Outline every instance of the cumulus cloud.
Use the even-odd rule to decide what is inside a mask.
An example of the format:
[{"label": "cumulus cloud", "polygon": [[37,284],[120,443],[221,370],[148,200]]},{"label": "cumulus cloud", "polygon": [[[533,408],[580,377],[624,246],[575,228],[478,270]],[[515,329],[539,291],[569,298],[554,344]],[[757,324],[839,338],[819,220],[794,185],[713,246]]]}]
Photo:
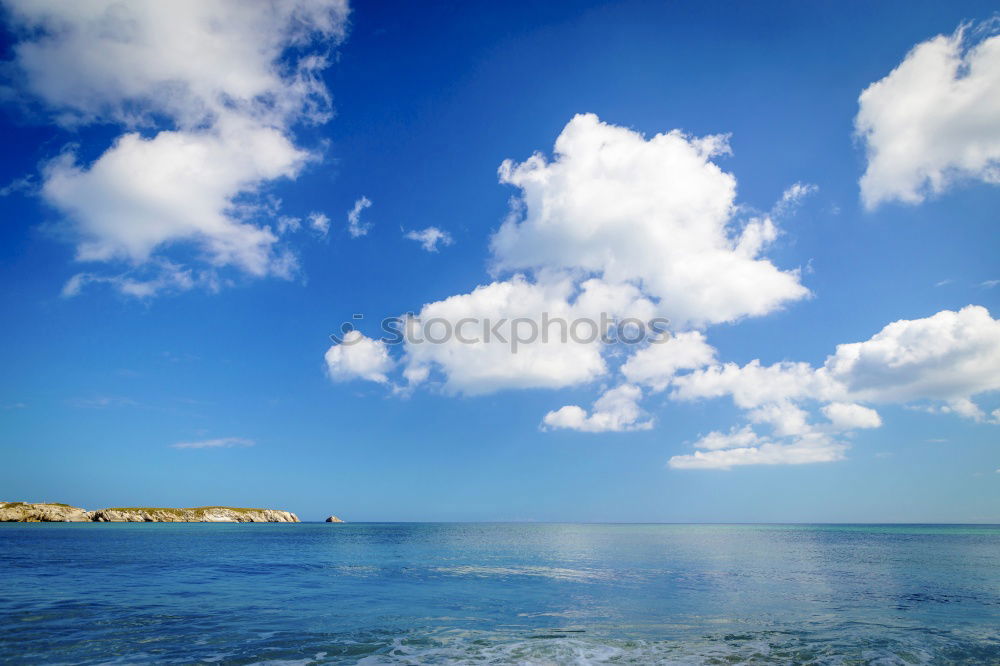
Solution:
[{"label": "cumulus cloud", "polygon": [[873,409],[856,404],[835,402],[824,406],[821,411],[830,421],[831,425],[838,430],[848,430],[864,428],[877,428],[881,426],[882,422],[878,412]]},{"label": "cumulus cloud", "polygon": [[352,208],[348,213],[348,233],[353,238],[357,238],[366,235],[370,230],[373,224],[361,221],[361,215],[364,210],[372,206],[372,202],[367,197],[363,196],[356,200]]},{"label": "cumulus cloud", "polygon": [[586,432],[615,432],[652,429],[653,424],[652,420],[641,420],[644,414],[637,404],[643,395],[641,389],[632,385],[624,384],[607,391],[594,402],[592,412],[588,415],[584,409],[575,405],[568,405],[546,414],[543,420],[543,427],[555,429],[569,429]]},{"label": "cumulus cloud", "polygon": [[[738,431],[740,438],[713,433],[703,441],[719,444],[702,448],[737,451],[733,455],[695,453],[671,458],[672,467],[729,467],[739,464],[770,464],[784,455],[791,461],[814,462],[840,459],[846,446],[833,435],[859,429],[881,427],[882,419],[874,409],[858,403],[922,405],[933,412],[953,414],[979,422],[999,422],[997,415],[987,416],[972,398],[1000,389],[1000,320],[993,319],[984,307],[970,305],[956,312],[945,310],[923,319],[893,321],[866,341],[839,345],[820,368],[788,361],[764,367],[756,360],[742,366],[731,363],[710,365],[673,378],[670,398],[681,401],[730,396],[735,405],[745,410],[749,422],[768,424],[779,441],[755,440],[746,429]],[[810,412],[817,406],[828,422],[816,423]]]},{"label": "cumulus cloud", "polygon": [[738,430],[735,426],[728,432],[712,431],[695,442],[693,447],[708,450],[718,450],[734,448],[746,448],[766,441],[761,438],[750,426],[746,425]]},{"label": "cumulus cloud", "polygon": [[939,35],[914,47],[894,70],[861,93],[855,126],[866,147],[868,163],[860,182],[862,201],[871,210],[883,202],[895,200],[912,204],[921,203],[928,195],[939,194],[958,180],[975,180],[995,184],[1000,182],[1000,36],[989,33],[996,28],[995,22],[974,29],[966,24],[950,35]]},{"label": "cumulus cloud", "polygon": [[[520,189],[507,218],[491,240],[493,272],[499,279],[468,292],[425,305],[414,322],[444,319],[453,329],[465,318],[506,322],[500,328],[504,338],[516,337],[511,320],[528,320],[543,329],[542,317],[599,321],[602,315],[648,322],[655,317],[669,318],[680,337],[660,346],[653,345],[628,367],[627,381],[657,389],[670,380],[662,374],[710,362],[712,353],[701,333],[686,331],[689,327],[761,315],[808,295],[796,271],[782,271],[761,255],[780,232],[769,215],[740,221],[735,203],[735,178],[711,161],[729,151],[725,136],[693,138],[676,131],[647,138],[632,130],[607,124],[590,114],[573,117],[558,137],[551,161],[537,153],[522,163],[506,160],[499,169],[500,181]],[[446,344],[405,344],[404,375],[410,383],[439,382],[446,391],[473,394],[511,388],[557,388],[590,382],[609,372],[604,356],[614,347],[599,341],[581,344],[565,338],[559,341],[538,339],[514,352],[510,345],[496,339],[467,344],[453,338]],[[422,242],[440,238],[433,228],[409,235]],[[801,184],[789,198],[801,197],[808,187]]]},{"label": "cumulus cloud", "polygon": [[74,230],[79,236],[76,253],[78,261],[107,261],[119,259],[136,266],[148,262],[154,251],[174,241],[190,240],[199,246],[210,266],[234,265],[254,276],[274,274],[287,278],[276,248],[277,237],[267,228],[233,217],[227,209],[236,193],[253,189],[268,180],[296,175],[307,156],[277,130],[228,121],[211,133],[163,131],[149,140],[134,132],[120,137],[112,148],[86,168],[79,165],[70,153],[48,164],[44,170],[43,197],[75,220]]},{"label": "cumulus cloud", "polygon": [[234,437],[228,437],[226,438],[220,438],[187,442],[179,442],[172,445],[172,448],[185,449],[222,448],[245,447],[254,446],[256,443],[249,439]]},{"label": "cumulus cloud", "polygon": [[647,347],[636,352],[621,367],[622,374],[631,382],[647,386],[657,392],[665,389],[678,370],[700,368],[715,362],[715,350],[707,343],[703,332],[691,331],[655,341]]},{"label": "cumulus cloud", "polygon": [[637,132],[601,122],[594,114],[575,115],[557,139],[552,161],[538,153],[521,163],[506,160],[500,168],[500,179],[522,191],[511,214],[491,241],[496,270],[571,270],[599,276],[608,283],[638,283],[657,305],[659,312],[680,327],[731,321],[747,316],[762,316],[809,294],[800,283],[798,272],[780,270],[760,254],[778,234],[771,218],[754,219],[741,230],[737,228],[735,201],[736,179],[711,160],[730,152],[726,136],[689,137],[677,130],[647,138]]},{"label": "cumulus cloud", "polygon": [[447,246],[453,244],[453,237],[447,232],[433,226],[417,231],[410,231],[404,234],[405,238],[419,242],[424,250],[430,252],[438,252],[438,245]]},{"label": "cumulus cloud", "polygon": [[[432,369],[443,375],[443,388],[450,393],[481,394],[504,389],[525,388],[560,388],[589,383],[607,372],[597,328],[602,305],[609,299],[625,304],[626,310],[643,310],[643,301],[637,289],[611,295],[606,285],[598,280],[585,282],[577,295],[575,283],[568,277],[550,277],[540,282],[533,282],[520,275],[479,287],[470,293],[457,295],[425,305],[411,323],[414,339],[424,341],[406,343],[406,363],[412,378],[426,378]],[[585,323],[570,334],[569,325],[578,319],[596,322],[592,326]]]},{"label": "cumulus cloud", "polygon": [[395,363],[388,353],[385,343],[365,336],[357,330],[352,330],[345,335],[342,343],[333,345],[326,351],[325,360],[329,377],[335,381],[346,381],[354,379],[361,379],[384,384],[390,382],[386,374],[393,369]]},{"label": "cumulus cloud", "polygon": [[770,425],[774,435],[781,437],[801,436],[815,431],[808,421],[809,415],[805,410],[789,401],[779,401],[760,406],[748,412],[746,417],[753,423],[762,423]]},{"label": "cumulus cloud", "polygon": [[784,401],[818,397],[834,396],[839,389],[824,372],[817,372],[810,364],[803,362],[781,362],[765,367],[756,359],[743,366],[733,363],[718,364],[674,378],[672,397],[681,400],[730,396],[738,407],[750,409]]},{"label": "cumulus cloud", "polygon": [[819,434],[813,434],[788,444],[765,441],[759,445],[703,451],[699,450],[691,454],[673,456],[669,462],[669,466],[676,469],[730,469],[737,466],[756,465],[788,465],[833,462],[844,458],[845,446]]},{"label": "cumulus cloud", "polygon": [[[791,185],[770,213],[744,218],[735,200],[736,179],[714,162],[729,151],[726,136],[690,137],[676,130],[648,138],[635,131],[603,123],[592,114],[573,117],[556,140],[552,159],[537,154],[518,164],[508,159],[499,169],[500,181],[518,188],[510,213],[491,240],[493,282],[425,306],[407,322],[415,336],[407,338],[402,359],[403,375],[410,388],[427,383],[450,393],[473,395],[506,389],[561,388],[591,383],[610,374],[615,359],[626,358],[620,369],[624,381],[598,398],[590,411],[570,404],[543,417],[543,427],[598,432],[647,429],[653,426],[638,407],[645,389],[665,391],[680,373],[716,365],[715,352],[698,327],[766,314],[809,295],[795,270],[780,270],[763,255],[781,233],[775,220],[788,213],[815,188],[802,182]],[[645,323],[670,320],[670,329],[632,352],[601,337],[608,325],[604,316],[617,323],[630,317]],[[591,322],[594,336],[583,341],[547,327],[552,320]],[[407,235],[434,248],[438,235],[433,228]],[[778,415],[761,413],[754,417],[761,422],[778,423]],[[785,405],[786,431],[792,431],[793,408]],[[478,326],[486,321],[494,324],[486,337]],[[840,455],[831,448],[825,456]],[[800,428],[804,442],[808,428]]]},{"label": "cumulus cloud", "polygon": [[835,354],[828,358],[824,366],[830,377],[844,386],[849,395],[861,401],[901,403],[922,400],[947,402],[968,399],[977,394],[1000,389],[1000,321],[993,319],[985,307],[970,305],[956,312],[945,310],[924,319],[902,320],[891,323],[867,341],[838,345]]},{"label": "cumulus cloud", "polygon": [[182,271],[215,273],[229,267],[252,277],[290,277],[298,264],[260,217],[270,211],[253,201],[274,180],[295,178],[315,154],[296,145],[290,129],[298,122],[320,122],[328,118],[330,97],[318,74],[327,64],[325,53],[343,37],[347,11],[344,0],[295,1],[286,3],[243,3],[232,0],[121,3],[107,0],[72,2],[7,0],[8,16],[21,39],[12,49],[23,92],[41,102],[57,122],[69,127],[92,123],[116,123],[127,130],[95,161],[84,164],[71,148],[43,168],[42,198],[65,215],[78,261],[112,263],[127,268],[121,275],[91,274],[75,283],[106,282],[117,286],[128,284],[128,272],[145,271],[147,288],[188,288],[203,283],[156,275],[162,266],[179,264],[178,245],[192,251]]},{"label": "cumulus cloud", "polygon": [[[427,305],[406,320],[408,332],[399,365],[409,389],[426,384],[450,393],[477,395],[507,389],[555,389],[584,385],[620,372],[617,387],[605,392],[589,410],[570,404],[543,416],[542,427],[598,432],[646,429],[653,424],[638,407],[645,389],[666,393],[675,402],[730,396],[747,421],[731,431],[710,433],[696,443],[694,453],[672,457],[671,466],[681,468],[728,468],[742,465],[826,462],[843,459],[853,432],[882,424],[872,404],[930,402],[939,409],[973,416],[974,396],[1000,387],[997,323],[984,308],[974,306],[921,319],[896,321],[865,342],[839,345],[822,366],[787,361],[765,366],[758,359],[744,365],[720,362],[701,329],[711,324],[762,315],[809,295],[795,271],[780,270],[762,254],[781,233],[775,222],[815,188],[798,182],[787,190],[769,214],[738,220],[734,179],[712,161],[727,150],[725,137],[690,138],[676,131],[649,138],[586,115],[573,118],[558,139],[552,160],[538,154],[519,164],[508,161],[500,168],[500,180],[520,188],[510,213],[491,241],[495,281]],[[670,331],[630,349],[601,338],[606,323],[596,324],[589,340],[563,334],[553,320],[599,322],[603,314],[612,321],[670,319]],[[386,384],[393,363],[382,346],[382,365],[370,378]]]}]

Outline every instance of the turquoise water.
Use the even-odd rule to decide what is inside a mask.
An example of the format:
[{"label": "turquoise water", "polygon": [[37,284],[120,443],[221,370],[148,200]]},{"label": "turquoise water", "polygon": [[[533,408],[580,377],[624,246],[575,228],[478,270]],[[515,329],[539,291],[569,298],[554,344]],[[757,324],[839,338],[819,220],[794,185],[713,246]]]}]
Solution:
[{"label": "turquoise water", "polygon": [[11,663],[134,663],[303,664],[336,662],[374,664],[475,663],[829,663],[833,664],[1000,663],[1000,527],[980,526],[632,525],[548,524],[5,524],[0,525],[0,661]]}]

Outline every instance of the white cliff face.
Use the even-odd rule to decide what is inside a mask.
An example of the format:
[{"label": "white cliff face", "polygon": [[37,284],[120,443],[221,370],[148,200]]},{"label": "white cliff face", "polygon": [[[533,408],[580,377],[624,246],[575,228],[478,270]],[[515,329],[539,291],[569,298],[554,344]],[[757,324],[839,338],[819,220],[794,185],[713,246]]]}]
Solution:
[{"label": "white cliff face", "polygon": [[225,507],[167,508],[154,508],[140,507],[100,509],[92,512],[62,504],[36,504],[16,502],[1,502],[0,507],[0,522],[231,522],[235,523],[258,522],[300,522],[294,513],[278,510]]},{"label": "white cliff face", "polygon": [[267,509],[254,509],[223,507],[199,507],[186,509],[160,508],[113,508],[97,510],[92,513],[92,520],[96,522],[227,522],[236,523],[259,522],[299,522],[297,516],[290,512]]}]

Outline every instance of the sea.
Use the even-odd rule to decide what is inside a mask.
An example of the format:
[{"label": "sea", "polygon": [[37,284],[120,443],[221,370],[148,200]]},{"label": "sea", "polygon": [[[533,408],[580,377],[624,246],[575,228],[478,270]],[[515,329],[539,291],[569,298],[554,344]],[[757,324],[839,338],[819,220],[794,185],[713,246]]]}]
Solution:
[{"label": "sea", "polygon": [[1000,526],[957,525],[535,524],[530,523],[68,524],[0,524],[0,663],[19,664],[681,664],[1000,664]]}]

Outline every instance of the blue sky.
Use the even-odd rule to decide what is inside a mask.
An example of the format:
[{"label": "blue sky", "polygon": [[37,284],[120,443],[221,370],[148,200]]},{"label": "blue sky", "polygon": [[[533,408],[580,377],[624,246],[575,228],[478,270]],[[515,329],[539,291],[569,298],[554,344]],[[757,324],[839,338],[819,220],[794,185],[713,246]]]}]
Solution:
[{"label": "blue sky", "polygon": [[[310,520],[332,513],[358,520],[805,521],[1000,522],[1000,363],[997,163],[1000,158],[1000,44],[991,3],[885,3],[846,10],[837,3],[568,3],[518,4],[308,3],[182,6],[162,17],[150,4],[122,9],[97,1],[47,10],[47,3],[6,2],[3,42],[0,286],[3,313],[0,412],[4,499],[62,501],[81,506],[230,504],[287,508]],[[515,357],[501,348],[382,346],[378,320],[410,312],[534,316],[547,307],[592,315],[580,299],[586,280],[598,280],[614,313],[667,315],[673,340],[626,365],[637,349],[537,347]],[[362,343],[331,352],[330,336],[357,312]],[[192,28],[216,50],[201,60],[173,42]],[[406,234],[431,228],[448,235],[429,251]],[[358,222],[368,233],[351,235],[348,214],[364,196]],[[752,228],[763,240],[752,251],[736,247]]]}]

